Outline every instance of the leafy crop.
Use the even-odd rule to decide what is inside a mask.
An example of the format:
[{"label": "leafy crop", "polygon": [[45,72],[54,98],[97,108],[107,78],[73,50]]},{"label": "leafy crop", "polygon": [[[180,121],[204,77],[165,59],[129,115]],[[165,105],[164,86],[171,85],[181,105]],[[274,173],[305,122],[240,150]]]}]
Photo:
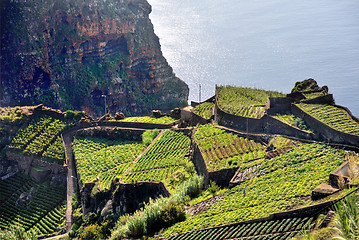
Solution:
[{"label": "leafy crop", "polygon": [[300,103],[296,105],[315,118],[321,121],[331,127],[339,131],[355,135],[359,135],[359,123],[352,119],[345,110],[339,108],[332,105],[318,104],[310,104]]},{"label": "leafy crop", "polygon": [[174,235],[167,238],[167,240],[180,240],[209,239],[213,240],[224,239],[254,239],[258,240],[281,239],[290,239],[301,233],[301,231],[308,230],[314,226],[313,217],[307,217],[303,218],[289,218],[278,220],[273,220],[263,221],[252,223],[240,223],[232,225],[195,231],[179,235]]},{"label": "leafy crop", "polygon": [[280,114],[276,114],[276,115],[272,117],[274,117],[288,124],[289,125],[300,128],[301,129],[307,131],[311,131],[306,124],[303,119],[299,118],[292,114],[288,113],[282,113]]},{"label": "leafy crop", "polygon": [[257,105],[265,105],[269,97],[284,97],[285,95],[281,93],[273,91],[269,91],[258,89],[238,87],[228,86],[221,86],[217,88],[218,94],[218,102],[219,106],[222,110],[232,114],[239,115],[244,117],[259,118],[263,116],[264,112],[264,106],[254,106]]},{"label": "leafy crop", "polygon": [[136,161],[130,169],[128,173],[123,177],[123,182],[150,181],[160,181],[170,177],[173,174],[177,172],[185,172],[185,168],[188,163],[188,158],[185,157],[189,151],[190,143],[190,139],[182,133],[169,130],[166,130],[152,146],[147,150],[145,154]]},{"label": "leafy crop", "polygon": [[299,146],[272,159],[263,161],[259,169],[266,173],[265,175],[243,182],[230,190],[224,195],[223,200],[210,208],[206,212],[192,217],[181,223],[176,224],[167,230],[164,234],[168,236],[172,234],[190,231],[207,227],[233,223],[267,216],[272,213],[292,208],[305,203],[304,197],[310,196],[312,189],[327,180],[329,173],[335,169],[343,163],[345,154],[343,150],[334,149],[328,146],[316,144],[309,144]]},{"label": "leafy crop", "polygon": [[77,137],[73,143],[73,150],[76,162],[78,172],[80,175],[80,180],[82,183],[91,182],[95,182],[99,176],[100,182],[100,189],[108,189],[113,178],[120,177],[138,155],[144,151],[145,145],[139,142],[127,141],[113,141],[102,138],[88,137]]},{"label": "leafy crop", "polygon": [[54,119],[50,117],[46,116],[41,118],[36,118],[31,121],[27,127],[19,131],[19,132],[12,141],[9,147],[9,150],[17,152],[21,152],[27,155],[34,155],[40,157],[44,160],[52,162],[56,162],[63,165],[64,157],[64,150],[61,139],[59,135],[63,129],[69,125],[69,124],[58,119]]},{"label": "leafy crop", "polygon": [[260,143],[255,142],[247,138],[240,137],[231,133],[226,133],[224,130],[217,128],[210,124],[198,126],[198,129],[194,135],[194,137],[198,144],[200,148],[209,171],[215,171],[239,165],[254,159],[261,158],[265,156],[265,146]]},{"label": "leafy crop", "polygon": [[129,117],[122,120],[120,121],[129,122],[138,122],[149,123],[164,124],[168,124],[172,123],[176,121],[177,120],[173,118],[168,116],[164,116],[159,118],[156,118],[148,116],[143,116],[145,117]]},{"label": "leafy crop", "polygon": [[204,117],[202,118],[210,119],[213,114],[213,112],[214,104],[209,102],[204,102],[206,103],[203,103],[194,108],[194,110],[193,111],[200,116]]},{"label": "leafy crop", "polygon": [[[62,185],[54,186],[48,186],[48,183],[38,184],[32,181],[27,177],[18,174],[4,181],[0,181],[0,189],[3,197],[1,198],[0,207],[0,229],[6,229],[17,223],[27,231],[32,228],[40,229],[39,234],[53,232],[58,226],[61,219],[64,215],[64,202],[66,195],[66,187]],[[18,200],[21,194],[28,193],[33,186],[35,189],[31,199],[22,203],[17,203]]]}]

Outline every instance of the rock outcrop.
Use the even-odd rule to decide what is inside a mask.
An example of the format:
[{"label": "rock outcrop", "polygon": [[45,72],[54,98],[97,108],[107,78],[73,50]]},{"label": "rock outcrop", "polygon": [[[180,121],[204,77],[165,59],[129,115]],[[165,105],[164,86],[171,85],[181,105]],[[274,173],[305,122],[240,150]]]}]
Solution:
[{"label": "rock outcrop", "polygon": [[153,26],[149,18],[151,7],[146,0],[49,0],[45,1],[29,0],[3,0],[1,4],[1,73],[0,102],[2,106],[13,105],[33,105],[41,103],[54,108],[84,110],[96,116],[103,115],[105,110],[113,113],[122,112],[126,115],[134,115],[147,114],[153,109],[169,109],[185,103],[188,97],[188,86],[181,80],[175,76],[172,69],[162,55],[158,38],[154,33]]}]

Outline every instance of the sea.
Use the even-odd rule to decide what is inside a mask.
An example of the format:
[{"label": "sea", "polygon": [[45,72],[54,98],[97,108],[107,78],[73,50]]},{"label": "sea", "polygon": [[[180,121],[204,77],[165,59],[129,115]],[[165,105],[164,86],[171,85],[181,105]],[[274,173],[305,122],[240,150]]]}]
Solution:
[{"label": "sea", "polygon": [[284,0],[147,0],[153,6],[150,18],[154,26],[155,33],[159,38],[163,54],[173,69],[175,74],[189,85],[190,90],[189,101],[202,101],[214,95],[215,85],[230,85],[275,90],[285,93],[289,93],[296,82],[309,78],[315,79],[320,86],[327,85],[337,104],[348,107],[355,116],[359,116],[359,0],[302,0],[298,1]]}]

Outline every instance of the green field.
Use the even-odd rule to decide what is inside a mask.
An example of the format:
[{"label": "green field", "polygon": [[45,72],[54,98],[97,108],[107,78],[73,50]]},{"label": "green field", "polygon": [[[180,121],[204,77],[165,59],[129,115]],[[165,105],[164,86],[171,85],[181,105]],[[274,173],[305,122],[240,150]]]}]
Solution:
[{"label": "green field", "polygon": [[337,150],[324,145],[314,144],[307,144],[296,147],[274,158],[263,161],[259,168],[265,175],[246,181],[229,190],[223,195],[223,199],[203,213],[189,218],[186,221],[178,223],[166,230],[163,235],[167,236],[178,233],[238,222],[269,216],[272,213],[289,209],[299,205],[303,205],[308,203],[305,197],[310,196],[312,189],[328,180],[329,173],[335,169],[343,163],[345,154],[343,150]]},{"label": "green field", "polygon": [[172,123],[176,121],[177,120],[173,118],[168,116],[164,116],[159,118],[156,118],[148,116],[143,116],[145,117],[128,117],[120,121],[129,122],[138,122],[147,123],[164,124],[168,124]]},{"label": "green field", "polygon": [[310,104],[300,103],[296,105],[307,113],[320,121],[337,130],[346,133],[355,135],[359,135],[359,123],[351,118],[346,111],[340,108],[336,107],[332,105],[316,104]]},{"label": "green field", "polygon": [[83,183],[92,182],[96,182],[98,177],[100,180],[100,189],[109,189],[111,182],[114,178],[119,178],[130,165],[134,159],[146,149],[145,145],[140,142],[126,141],[119,140],[113,141],[104,138],[88,137],[76,137],[73,143],[73,147],[72,147],[77,166],[77,170],[80,176],[80,181]]},{"label": "green field", "polygon": [[265,105],[269,97],[284,97],[285,95],[281,93],[274,91],[269,91],[258,89],[240,87],[228,86],[217,86],[218,98],[218,104],[221,109],[226,112],[237,115],[245,117],[256,118],[261,118],[264,114],[264,107],[256,105]]},{"label": "green field", "polygon": [[239,166],[252,160],[265,157],[265,145],[246,138],[240,137],[231,133],[227,133],[223,130],[209,124],[204,125],[198,126],[198,129],[194,135],[194,137],[200,148],[209,171],[215,171],[228,168]]},{"label": "green field", "polygon": [[195,107],[193,111],[200,116],[204,117],[202,118],[210,119],[213,114],[214,103],[205,102]]},{"label": "green field", "polygon": [[[49,182],[38,184],[29,179],[29,177],[19,174],[0,182],[0,229],[6,229],[17,223],[26,230],[33,229],[31,228],[37,229],[39,235],[51,233],[56,231],[64,216],[65,211],[66,187],[62,185],[54,186],[49,186]],[[22,203],[18,202],[20,195],[26,193],[26,194],[30,193],[32,187],[35,189],[31,199]]]}]

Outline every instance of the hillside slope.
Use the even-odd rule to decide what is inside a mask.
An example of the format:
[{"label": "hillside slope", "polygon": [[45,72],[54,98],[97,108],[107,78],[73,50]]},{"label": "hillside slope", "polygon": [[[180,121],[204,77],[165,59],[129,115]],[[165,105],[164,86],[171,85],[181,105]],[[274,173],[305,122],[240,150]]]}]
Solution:
[{"label": "hillside slope", "polygon": [[147,113],[154,108],[164,109],[179,105],[188,99],[188,87],[185,83],[175,76],[172,69],[162,55],[158,38],[154,33],[152,24],[149,18],[151,7],[146,0],[68,1],[51,0],[47,1],[14,1],[6,0],[1,2],[1,50],[1,72],[0,101],[1,106],[14,105],[32,105],[42,103],[48,106],[63,109],[85,110],[95,116],[104,115],[105,96],[108,108],[111,112],[122,111],[127,115],[138,115]]}]

